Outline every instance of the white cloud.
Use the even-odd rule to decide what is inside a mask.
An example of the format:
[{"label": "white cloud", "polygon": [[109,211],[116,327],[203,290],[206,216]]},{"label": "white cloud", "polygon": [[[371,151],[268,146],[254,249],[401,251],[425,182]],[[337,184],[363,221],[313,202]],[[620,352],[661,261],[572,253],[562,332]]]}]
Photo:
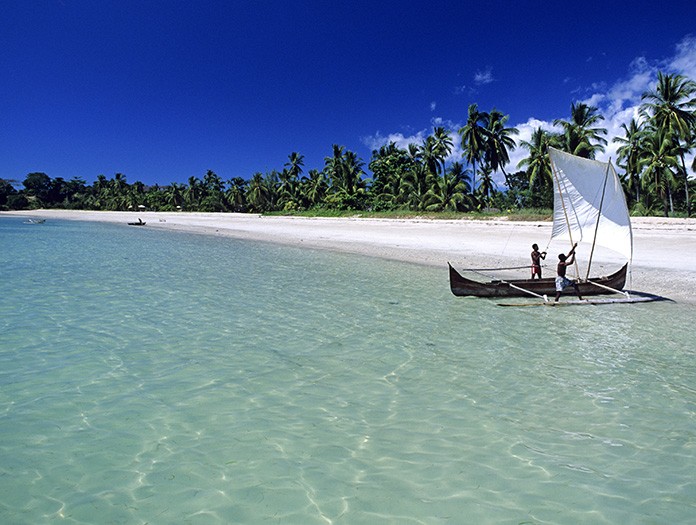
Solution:
[{"label": "white cloud", "polygon": [[[618,80],[610,86],[593,85],[591,94],[580,102],[598,107],[600,113],[605,119],[598,125],[607,129],[606,139],[608,143],[604,152],[597,155],[598,160],[612,160],[615,164],[620,144],[612,142],[615,137],[625,135],[621,125],[629,123],[632,118],[639,119],[638,111],[643,93],[655,88],[658,71],[683,75],[696,81],[696,37],[689,35],[676,45],[674,56],[662,61],[649,62],[645,57],[638,57],[629,64],[627,76]],[[518,144],[523,140],[528,140],[533,130],[540,126],[545,129],[553,130],[552,123],[529,118],[527,122],[515,125],[521,131],[516,140]],[[526,151],[518,147],[511,155],[511,166],[516,166],[518,161],[526,156]],[[568,118],[562,115],[557,118]]]},{"label": "white cloud", "polygon": [[668,64],[669,68],[693,80],[696,80],[696,36],[688,35],[676,46],[676,53],[672,60]]},{"label": "white cloud", "polygon": [[433,111],[436,109],[437,105],[438,104],[434,101],[433,100],[430,104],[430,110]]},{"label": "white cloud", "polygon": [[393,142],[398,147],[402,149],[408,149],[409,144],[413,143],[421,145],[430,132],[429,130],[422,130],[410,135],[405,135],[401,133],[392,133],[387,135],[383,135],[379,132],[373,135],[361,138],[363,144],[372,150],[376,150],[383,146]]},{"label": "white cloud", "polygon": [[[530,142],[533,133],[536,129],[541,128],[545,131],[555,133],[560,131],[560,128],[555,127],[552,122],[543,121],[535,118],[529,118],[526,122],[515,125],[519,132],[514,138],[517,144],[517,148],[510,152],[510,163],[506,168],[506,172],[515,172],[519,170],[518,165],[520,161],[528,156],[528,150],[520,146],[523,141]],[[496,174],[496,180],[502,181],[502,174]]]},{"label": "white cloud", "polygon": [[[670,74],[679,74],[696,81],[696,37],[689,35],[682,39],[675,47],[675,55],[661,61],[650,61],[644,57],[638,57],[628,64],[626,76],[609,85],[592,85],[590,95],[580,102],[596,106],[604,119],[599,126],[607,129],[606,139],[608,143],[605,152],[598,154],[597,158],[604,161],[611,159],[615,165],[620,144],[614,143],[612,138],[625,135],[621,124],[628,124],[632,118],[638,119],[638,109],[642,101],[640,96],[647,91],[655,88],[658,70]],[[514,137],[518,147],[510,153],[510,162],[505,171],[512,172],[517,171],[519,161],[526,157],[528,152],[518,145],[523,141],[530,141],[533,131],[539,127],[548,131],[557,132],[552,122],[530,117],[526,121],[516,124],[509,123],[519,130],[519,134]],[[363,139],[363,143],[372,149],[377,149],[381,146],[393,141],[401,148],[407,148],[410,143],[422,144],[425,138],[432,133],[432,128],[422,130],[407,136],[397,133],[384,136],[379,133]],[[462,124],[435,117],[430,124],[434,126],[443,126],[451,131],[450,135],[455,147],[447,162],[462,161],[462,152],[458,130]],[[491,70],[490,68],[476,74],[475,81],[479,84],[494,81]],[[499,184],[504,180],[501,172],[493,176]],[[556,118],[568,118],[568,115],[560,115]],[[686,162],[691,165],[693,155]]]},{"label": "white cloud", "polygon": [[489,67],[482,71],[477,71],[474,77],[475,84],[480,85],[491,84],[494,80],[491,67]]},{"label": "white cloud", "polygon": [[[422,145],[427,137],[432,134],[432,127],[429,129],[425,129],[409,135],[405,135],[401,133],[392,133],[387,135],[383,135],[379,132],[373,135],[361,138],[363,144],[372,150],[376,150],[383,146],[393,142],[401,149],[407,150],[410,144]],[[463,153],[461,147],[461,139],[457,132],[460,126],[450,121],[446,121],[440,117],[435,117],[431,122],[433,127],[437,127],[441,126],[449,130],[449,136],[453,144],[452,151],[445,161],[449,163],[457,161],[462,162]]]},{"label": "white cloud", "polygon": [[615,162],[620,144],[614,143],[612,138],[625,135],[621,125],[629,123],[632,118],[638,119],[638,109],[642,102],[641,98],[642,94],[655,88],[658,70],[670,74],[679,74],[691,79],[696,79],[696,38],[688,36],[677,44],[674,57],[658,62],[651,63],[643,57],[638,57],[630,64],[628,76],[616,82],[604,92],[595,94],[584,102],[591,103],[597,106],[605,119],[602,123],[602,127],[606,128],[608,144],[605,153],[598,155],[598,159],[603,160],[611,159]]}]

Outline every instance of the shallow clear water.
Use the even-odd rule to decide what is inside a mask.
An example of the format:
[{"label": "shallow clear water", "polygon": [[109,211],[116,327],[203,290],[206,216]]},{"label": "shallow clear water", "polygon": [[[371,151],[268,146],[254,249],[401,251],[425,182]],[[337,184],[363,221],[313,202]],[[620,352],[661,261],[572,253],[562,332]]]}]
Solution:
[{"label": "shallow clear water", "polygon": [[489,301],[454,297],[449,293],[446,267],[435,269],[345,255],[117,225],[56,221],[26,226],[21,219],[1,218],[0,233],[0,523],[296,523],[300,524],[581,523],[687,523],[696,515],[696,307],[673,303],[504,309]]}]

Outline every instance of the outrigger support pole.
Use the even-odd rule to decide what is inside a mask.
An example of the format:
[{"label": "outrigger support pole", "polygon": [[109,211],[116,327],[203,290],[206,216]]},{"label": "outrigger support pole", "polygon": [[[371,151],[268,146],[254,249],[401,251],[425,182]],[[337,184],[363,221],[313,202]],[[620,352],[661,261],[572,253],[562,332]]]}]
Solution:
[{"label": "outrigger support pole", "polygon": [[502,280],[500,281],[504,283],[509,285],[510,287],[531,295],[540,298],[544,300],[544,302],[548,302],[548,298],[547,295],[541,295],[526,289],[518,286],[506,281]]},{"label": "outrigger support pole", "polygon": [[[544,300],[544,302],[548,302],[548,298],[547,295],[541,295],[534,292],[511,283],[510,282],[499,278],[499,281],[513,288],[528,294],[539,298]],[[469,269],[468,271],[472,271],[478,274],[478,270]],[[525,266],[519,268],[527,268]]]},{"label": "outrigger support pole", "polygon": [[596,282],[591,280],[585,280],[584,282],[591,284],[600,288],[605,289],[614,293],[623,294],[625,297],[630,298],[630,296],[629,292],[625,291],[618,290]]}]

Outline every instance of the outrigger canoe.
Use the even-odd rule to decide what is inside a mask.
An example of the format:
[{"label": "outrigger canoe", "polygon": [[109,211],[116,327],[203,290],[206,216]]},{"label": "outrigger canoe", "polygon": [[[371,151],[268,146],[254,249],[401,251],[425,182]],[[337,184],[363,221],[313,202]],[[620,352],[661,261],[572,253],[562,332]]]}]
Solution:
[{"label": "outrigger canoe", "polygon": [[[480,282],[463,277],[449,262],[450,287],[452,292],[455,296],[494,297],[526,297],[530,295],[549,296],[554,296],[556,292],[555,287],[555,278],[502,280],[492,280],[488,282]],[[578,282],[578,286],[582,296],[606,294],[608,287],[619,292],[625,286],[628,263],[616,272],[608,276],[592,278],[584,282]],[[565,293],[573,294],[574,290],[570,287]]]}]

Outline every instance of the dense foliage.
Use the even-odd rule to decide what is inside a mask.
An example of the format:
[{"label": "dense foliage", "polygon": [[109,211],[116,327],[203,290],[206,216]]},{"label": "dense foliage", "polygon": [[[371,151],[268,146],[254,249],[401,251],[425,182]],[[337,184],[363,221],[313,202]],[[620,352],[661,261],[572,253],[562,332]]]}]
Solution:
[{"label": "dense foliage", "polygon": [[[457,131],[463,153],[462,162],[446,162],[453,149],[453,134],[439,126],[420,144],[411,144],[404,150],[392,142],[374,151],[368,165],[372,177],[367,176],[363,160],[342,146],[334,145],[321,170],[311,169],[305,174],[303,155],[293,151],[281,171],[254,174],[248,180],[238,177],[225,181],[209,170],[202,178],[190,177],[187,184],[172,183],[166,186],[146,186],[140,182],[129,184],[120,172],[110,179],[101,174],[91,187],[82,178],[53,179],[44,173],[29,173],[19,189],[16,181],[0,179],[0,209],[58,208],[100,210],[178,210],[216,212],[290,212],[306,210],[337,210],[441,212],[461,212],[497,209],[508,211],[552,206],[552,176],[547,147],[552,146],[586,158],[593,158],[605,149],[607,130],[598,126],[604,118],[593,105],[571,104],[570,120],[556,120],[557,134],[536,128],[530,140],[519,143],[528,153],[518,166],[522,171],[509,172],[510,154],[516,147],[517,128],[507,127],[508,116],[495,109],[483,113],[475,103],[469,107],[466,124]],[[696,171],[696,161],[688,167],[685,159],[696,145],[696,83],[681,76],[659,74],[655,89],[644,93],[639,119],[623,125],[624,135],[613,139],[621,144],[617,164],[624,170],[623,181],[629,205],[635,214],[690,214],[696,192],[694,181],[689,179],[689,170]],[[499,171],[504,175],[503,188],[498,187],[492,176]]]}]

